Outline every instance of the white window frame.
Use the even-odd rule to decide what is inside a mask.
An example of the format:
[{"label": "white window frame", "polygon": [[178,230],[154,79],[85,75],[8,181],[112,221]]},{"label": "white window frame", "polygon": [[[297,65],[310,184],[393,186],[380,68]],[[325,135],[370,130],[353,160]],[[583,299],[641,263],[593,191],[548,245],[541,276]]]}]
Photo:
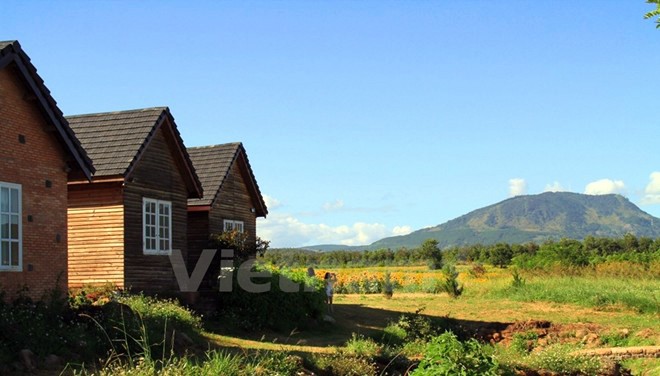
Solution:
[{"label": "white window frame", "polygon": [[[145,197],[143,200],[143,206],[142,210],[143,218],[143,253],[146,255],[170,255],[172,251],[172,205],[171,201],[151,199]],[[155,208],[155,212],[147,212],[147,206],[154,203]],[[167,229],[167,236],[161,235],[161,228]],[[164,205],[168,210],[167,214],[160,212]],[[166,247],[162,246],[162,242],[166,242]],[[154,247],[150,246],[153,240]],[[165,217],[165,223],[163,223],[163,217]],[[154,230],[153,233],[149,230]]]},{"label": "white window frame", "polygon": [[223,220],[223,232],[231,231],[235,230],[240,233],[244,233],[244,223],[243,221],[233,220]]},{"label": "white window frame", "polygon": [[[11,271],[22,271],[22,234],[22,185],[13,183],[0,182],[0,272]],[[16,212],[12,211],[10,205],[7,210],[3,210],[2,205],[1,189],[9,189],[10,204],[12,190],[17,191],[17,196],[18,200]],[[11,243],[17,243],[18,248],[17,261],[17,265],[11,265],[12,262],[11,257]],[[8,246],[8,251],[9,265],[2,265],[2,245],[6,243]],[[1,229],[1,219],[4,217],[9,220],[9,228],[7,236],[3,236]],[[12,216],[17,222],[18,227],[16,240],[11,235],[11,230]]]}]

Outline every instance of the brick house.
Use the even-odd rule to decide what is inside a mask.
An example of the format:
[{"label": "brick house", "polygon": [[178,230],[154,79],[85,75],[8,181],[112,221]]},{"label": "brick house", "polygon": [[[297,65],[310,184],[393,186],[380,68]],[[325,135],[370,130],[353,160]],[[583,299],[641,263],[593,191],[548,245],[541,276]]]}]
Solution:
[{"label": "brick house", "polygon": [[71,177],[86,182],[94,171],[94,167],[29,58],[17,41],[0,41],[0,291],[6,292],[8,298],[14,297],[18,290],[25,289],[25,293],[33,299],[40,299],[47,292],[56,288],[67,288],[67,181]]},{"label": "brick house", "polygon": [[[256,240],[256,217],[266,217],[268,211],[248,159],[246,151],[241,143],[230,143],[218,145],[188,148],[188,152],[202,184],[204,194],[202,198],[188,199],[188,270],[193,271],[203,249],[209,247],[209,238],[211,234],[217,234],[227,230],[234,230],[247,233],[247,242],[254,245]],[[213,285],[213,274],[218,272],[219,259],[217,256],[204,278],[201,290]]]},{"label": "brick house", "polygon": [[182,250],[184,260],[187,256],[187,199],[202,197],[202,187],[168,107],[146,109],[72,116],[67,117],[72,128],[93,161],[97,170],[90,182],[83,179],[71,179],[68,184],[69,256],[68,272],[69,286],[110,283],[119,287],[152,294],[175,295],[179,292],[169,256],[173,249]]}]

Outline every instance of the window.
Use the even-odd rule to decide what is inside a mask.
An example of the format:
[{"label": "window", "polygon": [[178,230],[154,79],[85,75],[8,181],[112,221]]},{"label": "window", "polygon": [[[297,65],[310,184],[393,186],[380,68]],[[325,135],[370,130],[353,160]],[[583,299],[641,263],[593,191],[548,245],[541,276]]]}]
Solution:
[{"label": "window", "polygon": [[18,271],[22,270],[22,251],[21,190],[21,186],[16,184],[0,182],[0,270],[13,270]]},{"label": "window", "polygon": [[224,231],[230,231],[234,230],[240,233],[244,233],[244,225],[243,221],[229,220],[224,220]]},{"label": "window", "polygon": [[171,229],[171,202],[151,199],[143,198],[143,248],[144,254],[171,254],[171,249],[172,238]]}]

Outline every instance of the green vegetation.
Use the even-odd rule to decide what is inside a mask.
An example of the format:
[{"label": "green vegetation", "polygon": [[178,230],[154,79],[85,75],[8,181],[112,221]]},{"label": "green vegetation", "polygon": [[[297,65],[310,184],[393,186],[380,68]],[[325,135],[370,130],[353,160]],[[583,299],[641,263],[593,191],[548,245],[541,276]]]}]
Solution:
[{"label": "green vegetation", "polygon": [[73,376],[89,376],[93,375],[106,376],[122,375],[127,376],[146,376],[161,375],[170,376],[193,375],[205,375],[250,376],[254,375],[261,376],[279,375],[283,376],[296,375],[300,367],[299,359],[282,352],[263,352],[239,354],[234,354],[224,351],[207,351],[201,359],[197,360],[189,358],[171,356],[167,358],[155,359],[150,356],[143,356],[133,362],[120,358],[114,358],[107,362],[97,369],[90,370],[86,369],[72,370]]},{"label": "green vegetation", "polygon": [[[654,345],[658,343],[657,318],[660,313],[660,280],[657,276],[654,243],[628,236],[621,239],[547,242],[541,245],[509,246],[515,268],[502,268],[477,262],[458,264],[444,262],[444,270],[429,270],[426,261],[417,266],[337,269],[339,283],[357,283],[359,293],[376,283],[380,292],[386,291],[386,279],[398,292],[387,300],[381,295],[337,294],[333,325],[320,321],[323,304],[322,281],[306,275],[305,271],[259,266],[254,270],[269,273],[252,279],[256,283],[271,282],[271,293],[247,294],[243,290],[223,296],[225,308],[202,323],[201,318],[175,301],[113,291],[109,288],[88,288],[72,291],[68,298],[52,293],[42,302],[32,302],[23,295],[15,301],[0,303],[0,366],[14,362],[18,351],[27,347],[41,358],[53,353],[78,364],[67,366],[74,375],[215,375],[295,375],[303,369],[327,375],[443,374],[514,374],[523,370],[542,370],[565,374],[593,374],[603,367],[598,360],[574,354],[574,350],[587,347]],[[656,362],[626,361],[636,372],[657,369]],[[448,286],[443,294],[424,294],[422,288],[441,290]],[[479,257],[489,258],[488,247],[480,247]],[[527,321],[547,322],[549,326],[527,326]],[[299,284],[299,291],[286,294],[287,286]],[[203,326],[226,335],[204,332]],[[284,342],[271,337],[286,333]],[[505,330],[501,323],[514,323]],[[455,292],[461,299],[450,299]]]},{"label": "green vegetation", "polygon": [[482,345],[473,339],[463,342],[459,341],[456,335],[451,332],[447,332],[432,339],[427,346],[426,352],[417,369],[410,374],[414,376],[457,375],[493,376],[498,375],[498,363],[496,359],[492,354],[492,349]]},{"label": "green vegetation", "polygon": [[521,353],[519,348],[497,348],[494,355],[509,369],[528,369],[543,370],[562,375],[598,375],[603,367],[601,361],[597,358],[578,355],[575,354],[576,347],[572,345],[555,344],[536,352],[525,352]]},{"label": "green vegetation", "polygon": [[247,291],[240,286],[236,272],[231,276],[233,285],[231,292],[220,292],[217,315],[234,326],[247,330],[261,330],[266,328],[286,332],[290,331],[295,328],[304,329],[306,322],[320,318],[324,310],[325,295],[322,280],[308,277],[305,271],[301,270],[278,269],[259,266],[252,269],[261,276],[251,278],[253,282],[261,285],[269,283],[270,287],[267,292],[257,293]]},{"label": "green vegetation", "polygon": [[442,252],[438,246],[438,241],[434,239],[426,239],[422,244],[420,248],[420,255],[422,259],[427,260],[427,262],[429,269],[434,270],[441,269],[443,265],[443,257]]},{"label": "green vegetation", "polygon": [[620,275],[627,272],[629,276],[638,275],[660,278],[660,238],[654,239],[627,234],[620,238],[597,238],[588,236],[582,241],[569,239],[549,240],[539,244],[531,242],[522,244],[497,243],[492,245],[479,244],[448,248],[437,255],[437,242],[430,238],[421,248],[380,249],[372,251],[346,251],[318,252],[299,250],[284,250],[267,252],[260,260],[264,264],[276,265],[281,267],[304,268],[311,266],[322,268],[385,266],[430,265],[432,270],[445,263],[467,263],[488,264],[503,268],[513,265],[524,270],[538,270],[561,269],[565,272],[586,267],[596,268],[602,264],[617,262],[628,262],[631,266],[635,265],[633,270],[626,269],[610,270]]},{"label": "green vegetation", "polygon": [[413,248],[430,238],[437,240],[440,248],[462,247],[477,244],[492,245],[497,243],[522,244],[530,242],[541,243],[545,241],[565,238],[582,239],[595,234],[610,238],[623,236],[627,233],[633,233],[639,236],[654,238],[660,237],[659,220],[644,212],[623,196],[614,194],[602,195],[589,195],[566,192],[547,192],[542,194],[517,196],[489,206],[481,208],[437,226],[419,230],[403,236],[398,236],[382,239],[369,245],[368,249],[390,248],[394,249],[404,247]]},{"label": "green vegetation", "polygon": [[524,284],[516,287],[512,286],[506,286],[494,289],[492,295],[498,298],[529,302],[544,301],[588,307],[603,310],[622,308],[646,314],[660,314],[660,279],[625,279],[606,277],[595,278],[588,276],[571,276],[567,277],[555,276],[543,276],[535,278],[531,278]]},{"label": "green vegetation", "polygon": [[660,28],[660,0],[647,0],[646,2],[650,4],[655,4],[656,8],[656,9],[653,10],[648,12],[644,15],[644,18],[647,19],[657,18],[655,22],[656,22],[656,28]]},{"label": "green vegetation", "polygon": [[463,292],[463,286],[460,285],[458,281],[458,273],[454,265],[450,264],[445,266],[443,271],[446,276],[444,282],[441,286],[441,290],[447,293],[450,297],[455,298],[459,297]]}]

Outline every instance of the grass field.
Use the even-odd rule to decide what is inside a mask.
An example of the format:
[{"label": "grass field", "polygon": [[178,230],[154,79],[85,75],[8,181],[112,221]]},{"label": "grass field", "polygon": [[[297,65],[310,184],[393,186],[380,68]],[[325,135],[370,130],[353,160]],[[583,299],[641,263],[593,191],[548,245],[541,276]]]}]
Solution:
[{"label": "grass field", "polygon": [[[434,294],[421,292],[434,282],[445,277],[441,271],[432,271],[420,266],[405,267],[383,267],[335,269],[340,283],[366,284],[370,280],[381,278],[386,271],[399,283],[391,299],[377,293],[367,294],[339,294],[335,296],[334,324],[323,324],[302,332],[245,334],[233,332],[220,328],[206,335],[212,344],[227,348],[279,350],[302,354],[332,353],[349,341],[354,333],[378,339],[382,337],[385,327],[399,318],[402,313],[411,313],[421,309],[424,315],[443,319],[452,326],[462,328],[469,333],[477,333],[485,328],[492,331],[502,330],[511,324],[531,321],[550,322],[556,330],[557,341],[565,341],[579,347],[585,344],[582,338],[587,332],[597,339],[588,344],[594,347],[647,345],[660,345],[660,280],[652,278],[640,279],[582,275],[543,275],[521,274],[522,283],[517,287],[513,287],[511,270],[490,268],[476,275],[465,266],[460,268],[459,281],[464,287],[463,295],[454,299],[443,293]],[[660,372],[660,361],[658,359],[625,363],[638,371]],[[326,270],[316,270],[320,276]]]}]

